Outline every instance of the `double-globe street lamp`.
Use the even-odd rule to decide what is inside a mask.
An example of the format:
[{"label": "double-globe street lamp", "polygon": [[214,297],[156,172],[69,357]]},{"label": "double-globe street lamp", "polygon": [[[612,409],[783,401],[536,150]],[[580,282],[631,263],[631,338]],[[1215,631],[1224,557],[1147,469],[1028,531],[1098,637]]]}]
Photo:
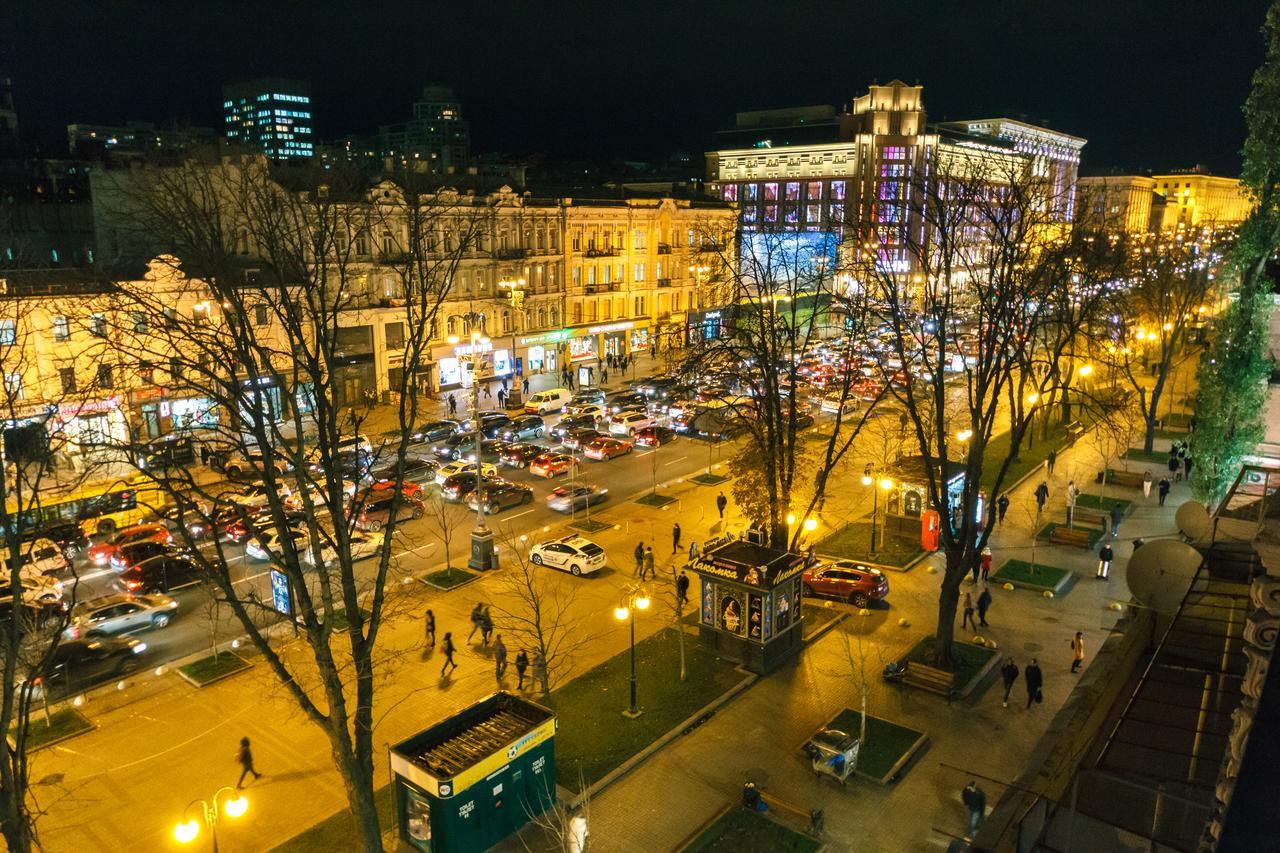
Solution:
[{"label": "double-globe street lamp", "polygon": [[[227,818],[238,819],[246,813],[248,808],[248,800],[238,789],[231,786],[224,786],[216,791],[210,800],[197,799],[188,804],[183,814],[183,820],[174,827],[173,836],[179,843],[186,844],[193,842],[199,835],[202,822],[210,830],[213,852],[218,852],[217,827],[219,819],[219,797],[226,792],[235,795],[226,799],[221,803],[223,812]],[[189,817],[193,808],[199,807],[198,817]]]},{"label": "double-globe street lamp", "polygon": [[505,278],[498,281],[497,285],[499,289],[507,293],[511,308],[511,348],[509,356],[509,363],[511,379],[511,387],[507,394],[507,409],[515,409],[521,407],[523,402],[521,384],[518,380],[516,368],[517,360],[517,344],[516,340],[525,292],[526,280],[522,277]]},{"label": "double-globe street lamp", "polygon": [[635,621],[637,612],[647,610],[652,602],[643,587],[633,586],[627,590],[625,599],[614,611],[615,618],[621,621],[628,621],[630,632],[630,708],[622,713],[625,717],[634,719],[642,714],[638,706],[635,646]]},{"label": "double-globe street lamp", "polygon": [[[470,350],[472,402],[472,420],[474,440],[474,459],[476,482],[477,512],[477,524],[471,535],[471,552],[467,563],[470,568],[481,571],[493,570],[497,566],[493,532],[487,527],[485,512],[482,443],[483,439],[479,397],[481,377],[479,351],[481,344],[490,342],[483,334],[484,313],[471,311],[462,316],[470,331]],[[456,337],[450,337],[450,343],[456,342]]]},{"label": "double-globe street lamp", "polygon": [[879,487],[873,490],[873,503],[872,524],[870,546],[870,554],[875,555],[877,550],[877,523],[879,495],[880,491],[888,492],[892,489],[894,484],[892,479],[888,477],[880,477],[870,464],[865,468],[861,481],[864,486],[869,487],[874,484]]}]

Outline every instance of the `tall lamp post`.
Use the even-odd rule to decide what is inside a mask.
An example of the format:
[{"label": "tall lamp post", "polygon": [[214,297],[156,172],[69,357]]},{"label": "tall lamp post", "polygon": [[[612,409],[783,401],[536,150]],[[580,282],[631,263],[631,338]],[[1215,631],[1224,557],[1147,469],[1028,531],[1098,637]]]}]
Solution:
[{"label": "tall lamp post", "polygon": [[875,556],[877,549],[877,528],[878,502],[880,490],[887,492],[893,488],[893,480],[887,477],[878,477],[872,466],[868,465],[864,470],[864,474],[861,481],[864,486],[876,485],[880,488],[873,489],[873,505],[870,553]]},{"label": "tall lamp post", "polygon": [[[186,844],[191,843],[198,837],[202,823],[210,830],[213,852],[218,852],[217,827],[219,819],[219,796],[228,793],[235,795],[224,800],[221,805],[225,816],[232,819],[238,819],[246,813],[248,806],[247,798],[236,788],[225,786],[216,791],[210,800],[197,799],[188,804],[183,814],[183,821],[176,824],[173,830],[173,836],[179,843]],[[199,806],[198,817],[189,817],[193,808]]]},{"label": "tall lamp post", "polygon": [[482,443],[483,439],[479,397],[480,385],[480,362],[478,358],[479,346],[487,341],[482,332],[484,313],[469,312],[463,317],[470,330],[472,377],[472,419],[474,431],[474,441],[477,508],[477,524],[471,535],[471,551],[467,566],[475,570],[486,571],[497,567],[493,532],[487,527],[485,512]]},{"label": "tall lamp post", "polygon": [[512,279],[505,279],[498,281],[497,286],[508,294],[512,312],[511,346],[510,355],[511,375],[512,379],[511,387],[507,395],[507,409],[514,409],[521,408],[523,404],[522,393],[522,387],[516,375],[516,338],[519,326],[519,319],[522,309],[526,280],[521,277]]},{"label": "tall lamp post", "polygon": [[642,711],[638,708],[635,644],[635,621],[637,612],[647,610],[651,602],[643,587],[632,586],[627,591],[625,600],[615,609],[614,614],[619,621],[628,621],[630,632],[630,707],[622,715],[633,719],[641,715]]}]

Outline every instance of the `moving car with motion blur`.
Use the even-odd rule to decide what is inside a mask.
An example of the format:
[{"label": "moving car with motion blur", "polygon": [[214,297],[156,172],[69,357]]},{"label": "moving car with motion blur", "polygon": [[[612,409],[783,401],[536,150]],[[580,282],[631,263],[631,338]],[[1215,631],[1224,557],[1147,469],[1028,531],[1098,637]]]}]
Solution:
[{"label": "moving car with motion blur", "polygon": [[72,610],[70,622],[65,632],[67,637],[73,639],[126,634],[150,628],[160,629],[166,627],[173,619],[178,608],[178,601],[163,594],[145,595],[112,594],[77,603]]},{"label": "moving car with motion blur", "polygon": [[87,556],[94,565],[104,566],[125,546],[141,542],[159,542],[167,545],[172,543],[172,535],[168,527],[160,523],[143,523],[121,528],[115,535],[101,542],[88,546]]},{"label": "moving car with motion blur", "polygon": [[121,573],[120,582],[128,594],[164,593],[200,582],[203,576],[201,568],[193,560],[174,554],[162,554],[139,562]]},{"label": "moving car with motion blur", "polygon": [[[526,485],[502,481],[486,486],[483,491],[483,506],[486,514],[496,514],[510,508],[527,504],[532,502],[534,496],[533,489]],[[466,498],[467,505],[474,510],[478,509],[481,501],[480,497],[473,488]]]},{"label": "moving car with motion blur", "polygon": [[599,461],[607,461],[616,457],[630,453],[634,447],[631,442],[607,436],[599,436],[588,442],[583,449],[583,455],[588,458]]},{"label": "moving car with motion blur", "polygon": [[567,513],[592,506],[606,500],[609,490],[593,484],[576,484],[572,486],[562,486],[555,489],[548,495],[547,500],[548,506],[553,510]]},{"label": "moving car with motion blur", "polygon": [[545,425],[541,417],[537,415],[522,415],[514,419],[501,431],[500,436],[504,441],[512,442],[521,440],[541,438],[545,432]]},{"label": "moving car with motion blur", "polygon": [[106,680],[122,677],[138,670],[143,664],[142,655],[149,649],[147,644],[135,638],[94,637],[64,640],[57,645],[42,672],[33,680],[32,691],[35,696],[66,697]]}]

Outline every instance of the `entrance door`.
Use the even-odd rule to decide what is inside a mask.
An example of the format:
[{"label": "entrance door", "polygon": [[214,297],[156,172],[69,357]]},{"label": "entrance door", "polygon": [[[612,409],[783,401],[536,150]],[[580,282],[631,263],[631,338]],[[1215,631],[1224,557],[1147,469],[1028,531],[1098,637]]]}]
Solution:
[{"label": "entrance door", "polygon": [[160,434],[160,424],[159,420],[158,407],[152,404],[142,406],[141,411],[144,429],[147,438],[157,438]]},{"label": "entrance door", "polygon": [[342,390],[343,388],[343,398],[345,405],[354,407],[361,404],[361,382],[358,376],[350,376],[343,379]]}]

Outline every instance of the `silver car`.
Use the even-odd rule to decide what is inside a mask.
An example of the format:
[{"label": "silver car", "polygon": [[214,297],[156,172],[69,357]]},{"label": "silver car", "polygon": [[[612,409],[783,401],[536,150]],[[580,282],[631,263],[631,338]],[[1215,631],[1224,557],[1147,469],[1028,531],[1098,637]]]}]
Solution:
[{"label": "silver car", "polygon": [[125,634],[151,628],[164,628],[173,619],[179,603],[169,596],[158,594],[135,595],[123,594],[114,594],[79,603],[73,608],[71,621],[66,633],[72,638],[78,638]]}]

